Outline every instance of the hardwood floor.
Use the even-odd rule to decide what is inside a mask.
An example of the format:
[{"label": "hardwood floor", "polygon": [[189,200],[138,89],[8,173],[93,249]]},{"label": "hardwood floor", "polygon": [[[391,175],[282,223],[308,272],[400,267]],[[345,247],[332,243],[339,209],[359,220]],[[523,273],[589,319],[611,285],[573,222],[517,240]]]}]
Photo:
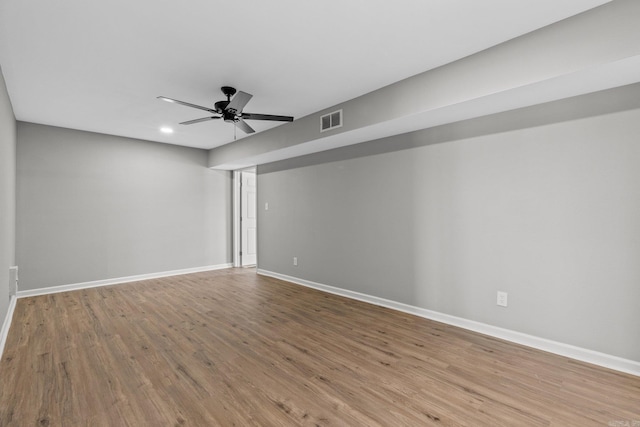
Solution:
[{"label": "hardwood floor", "polygon": [[29,298],[19,299],[0,368],[0,426],[278,426],[282,425],[403,426],[640,426],[640,378],[593,366],[424,319],[256,275],[253,270],[230,269]]}]

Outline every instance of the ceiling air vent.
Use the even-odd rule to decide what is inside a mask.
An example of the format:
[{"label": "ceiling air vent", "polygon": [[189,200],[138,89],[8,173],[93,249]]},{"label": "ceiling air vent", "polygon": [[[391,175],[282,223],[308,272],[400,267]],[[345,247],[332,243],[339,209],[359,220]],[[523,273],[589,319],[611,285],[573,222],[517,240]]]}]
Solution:
[{"label": "ceiling air vent", "polygon": [[334,112],[321,116],[321,133],[328,130],[337,128],[342,126],[342,109]]}]

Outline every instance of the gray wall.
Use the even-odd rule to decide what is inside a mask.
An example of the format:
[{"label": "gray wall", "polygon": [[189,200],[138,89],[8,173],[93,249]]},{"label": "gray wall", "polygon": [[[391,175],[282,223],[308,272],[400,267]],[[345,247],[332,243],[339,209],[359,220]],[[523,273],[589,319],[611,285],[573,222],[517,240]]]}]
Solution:
[{"label": "gray wall", "polygon": [[15,186],[16,164],[16,122],[2,73],[0,68],[0,327],[5,318],[9,303],[9,267],[15,265]]},{"label": "gray wall", "polygon": [[17,205],[16,254],[20,269],[20,291],[45,287],[227,263],[231,262],[230,232],[231,216],[231,177],[229,172],[207,170],[207,151],[22,122],[17,123]]},{"label": "gray wall", "polygon": [[[640,285],[640,123],[640,109],[621,110],[611,92],[576,99],[422,131],[259,167],[258,172],[259,219],[258,252],[259,268],[404,303],[629,359],[640,362]],[[584,117],[558,121],[550,111],[571,111],[570,104],[585,111]],[[509,293],[509,307],[495,306],[498,289]],[[292,256],[298,256],[298,267],[292,265]],[[622,89],[637,91],[637,86]]]}]

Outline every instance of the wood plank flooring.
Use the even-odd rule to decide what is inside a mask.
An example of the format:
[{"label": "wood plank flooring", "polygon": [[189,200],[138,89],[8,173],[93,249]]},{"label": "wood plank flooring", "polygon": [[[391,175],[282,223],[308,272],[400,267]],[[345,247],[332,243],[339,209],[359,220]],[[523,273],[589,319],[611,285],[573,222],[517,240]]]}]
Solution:
[{"label": "wood plank flooring", "polygon": [[506,342],[439,323],[256,275],[253,270],[231,269],[20,299],[0,366],[0,426],[252,426],[324,425],[338,426],[640,426],[640,377],[623,374]]}]

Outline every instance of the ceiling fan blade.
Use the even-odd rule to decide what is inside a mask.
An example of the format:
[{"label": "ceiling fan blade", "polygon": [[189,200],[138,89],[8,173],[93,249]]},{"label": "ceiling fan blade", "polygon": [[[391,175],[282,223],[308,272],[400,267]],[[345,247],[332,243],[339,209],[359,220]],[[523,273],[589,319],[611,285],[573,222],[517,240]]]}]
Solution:
[{"label": "ceiling fan blade", "polygon": [[235,114],[242,112],[242,110],[252,97],[253,95],[240,91],[236,93],[236,94],[227,106],[225,110]]},{"label": "ceiling fan blade", "polygon": [[163,100],[167,102],[175,103],[186,106],[199,109],[210,112],[215,113],[216,113],[216,111],[212,109],[194,104],[189,103],[162,96],[158,96],[157,98]]},{"label": "ceiling fan blade", "polygon": [[240,118],[238,118],[235,122],[235,124],[239,129],[248,134],[255,133],[255,130],[249,126],[246,122]]},{"label": "ceiling fan blade", "polygon": [[290,116],[270,115],[254,113],[242,113],[242,119],[259,120],[280,121],[284,121],[291,122],[294,118]]},{"label": "ceiling fan blade", "polygon": [[187,121],[179,123],[179,124],[184,125],[188,125],[197,123],[212,120],[219,119],[222,117],[216,116],[211,116],[213,117],[208,117],[197,119]]}]

